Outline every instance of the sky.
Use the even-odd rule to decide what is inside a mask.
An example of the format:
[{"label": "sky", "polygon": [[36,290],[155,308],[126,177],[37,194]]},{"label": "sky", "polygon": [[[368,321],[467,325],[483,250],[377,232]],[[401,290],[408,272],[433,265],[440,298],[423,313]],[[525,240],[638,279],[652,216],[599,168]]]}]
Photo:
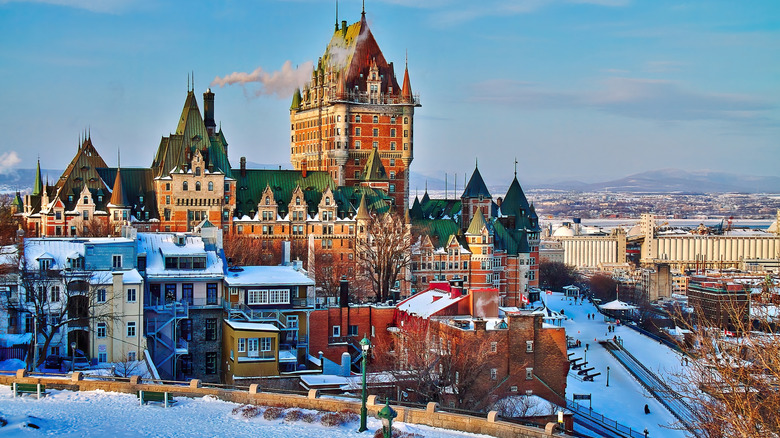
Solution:
[{"label": "sky", "polygon": [[[519,182],[536,184],[569,180],[599,182],[645,171],[673,168],[774,176],[780,156],[780,1],[691,0],[687,1],[575,0],[365,0],[367,21],[387,59],[394,62],[399,80],[407,53],[412,88],[421,95],[422,107],[416,109],[414,172],[441,179],[472,173],[476,160],[488,183],[510,182],[516,157]],[[4,87],[0,109],[0,173],[33,167],[40,155],[42,168],[65,169],[85,130],[107,163],[114,166],[120,150],[123,166],[149,166],[162,137],[175,130],[192,72],[198,97],[210,86],[216,94],[215,111],[229,144],[229,157],[235,166],[242,155],[254,163],[289,165],[289,110],[292,89],[310,75],[311,66],[322,55],[335,27],[335,0],[225,0],[203,1],[133,0],[0,0],[0,74]],[[360,19],[361,0],[340,0],[338,18],[352,23]]]}]

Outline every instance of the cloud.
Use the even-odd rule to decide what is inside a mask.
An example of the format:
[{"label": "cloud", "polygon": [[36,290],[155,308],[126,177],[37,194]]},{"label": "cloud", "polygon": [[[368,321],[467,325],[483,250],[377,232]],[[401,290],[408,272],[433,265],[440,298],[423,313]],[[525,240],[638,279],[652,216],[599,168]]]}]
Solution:
[{"label": "cloud", "polygon": [[267,72],[262,67],[258,67],[250,73],[242,72],[235,72],[221,77],[217,76],[211,83],[211,86],[240,85],[245,88],[248,84],[258,83],[261,87],[251,92],[255,98],[264,95],[274,95],[280,99],[289,99],[296,88],[302,87],[310,79],[313,66],[313,61],[308,61],[294,69],[290,60],[288,60],[283,65],[281,69],[273,72]]},{"label": "cloud", "polygon": [[93,12],[100,13],[117,14],[126,11],[131,6],[137,2],[137,0],[0,0],[0,4],[15,3],[39,3],[87,10]]},{"label": "cloud", "polygon": [[546,89],[539,84],[512,80],[494,80],[478,83],[473,86],[470,101],[509,105],[526,110],[565,109],[595,109],[603,112],[627,117],[665,121],[719,120],[755,123],[767,119],[767,113],[776,107],[765,100],[749,95],[701,92],[689,89],[673,81],[616,77],[610,77],[591,90],[579,91],[558,91]]},{"label": "cloud", "polygon": [[16,151],[11,151],[0,154],[0,174],[7,174],[15,171],[15,166],[17,166],[21,161]]}]

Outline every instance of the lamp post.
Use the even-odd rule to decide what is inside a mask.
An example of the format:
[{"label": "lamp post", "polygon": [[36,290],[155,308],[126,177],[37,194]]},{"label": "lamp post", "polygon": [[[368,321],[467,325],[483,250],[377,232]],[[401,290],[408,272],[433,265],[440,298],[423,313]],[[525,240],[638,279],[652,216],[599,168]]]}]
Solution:
[{"label": "lamp post", "polygon": [[362,387],[360,427],[358,431],[362,432],[367,430],[366,422],[367,412],[367,406],[366,408],[367,399],[366,366],[368,352],[371,345],[370,340],[365,337],[359,342],[362,352]]},{"label": "lamp post", "polygon": [[72,357],[71,366],[71,372],[75,371],[74,370],[75,360],[75,356],[76,342],[74,341],[75,342],[71,342],[70,346],[71,346]]},{"label": "lamp post", "polygon": [[611,367],[607,366],[606,381],[606,387],[609,387],[609,376],[610,368]]},{"label": "lamp post", "polygon": [[389,406],[389,399],[386,399],[386,405],[378,412],[377,416],[381,421],[383,425],[383,434],[384,438],[392,438],[392,425],[393,419],[397,417],[397,412]]}]

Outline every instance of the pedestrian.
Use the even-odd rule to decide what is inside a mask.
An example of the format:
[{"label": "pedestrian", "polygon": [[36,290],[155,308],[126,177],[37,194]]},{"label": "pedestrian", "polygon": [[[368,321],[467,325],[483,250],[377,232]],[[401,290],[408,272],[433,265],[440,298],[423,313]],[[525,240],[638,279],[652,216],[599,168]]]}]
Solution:
[{"label": "pedestrian", "polygon": [[649,432],[647,428],[645,428],[643,433],[644,433],[645,438],[648,438],[649,434]]},{"label": "pedestrian", "polygon": [[650,414],[650,410],[648,404],[645,404],[644,409],[645,415]]}]

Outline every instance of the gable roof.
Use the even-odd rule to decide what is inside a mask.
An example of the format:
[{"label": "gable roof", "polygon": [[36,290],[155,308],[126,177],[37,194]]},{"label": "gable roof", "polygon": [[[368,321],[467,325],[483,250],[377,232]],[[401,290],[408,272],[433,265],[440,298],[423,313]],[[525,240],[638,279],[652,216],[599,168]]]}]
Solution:
[{"label": "gable roof", "polygon": [[388,175],[379,155],[377,148],[374,146],[366,162],[361,178],[362,181],[384,181],[388,179]]},{"label": "gable roof", "polygon": [[482,234],[483,228],[487,228],[488,226],[482,213],[481,209],[477,209],[475,214],[472,219],[466,232],[467,234],[478,235]]},{"label": "gable roof", "polygon": [[[93,195],[101,189],[107,192],[108,188],[114,181],[112,180],[107,184],[101,179],[97,169],[107,167],[105,162],[97,151],[92,142],[90,137],[86,137],[83,141],[76,154],[62,174],[56,184],[56,188],[59,189],[59,195],[65,206],[66,210],[73,210],[84,187],[88,187],[90,191]],[[68,195],[73,195],[74,201],[68,201]],[[96,202],[98,209],[102,207],[101,203]]]}]

